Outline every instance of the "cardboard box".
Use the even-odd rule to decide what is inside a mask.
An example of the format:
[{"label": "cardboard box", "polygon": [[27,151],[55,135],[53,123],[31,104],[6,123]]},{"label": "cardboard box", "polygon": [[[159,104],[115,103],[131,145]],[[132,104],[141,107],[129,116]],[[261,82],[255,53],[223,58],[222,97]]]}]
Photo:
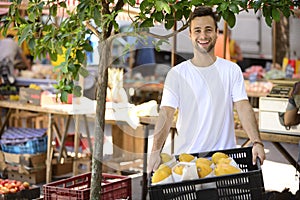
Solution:
[{"label": "cardboard box", "polygon": [[15,164],[33,168],[38,168],[44,166],[45,166],[46,157],[46,153],[32,154],[17,154],[2,152],[0,150],[0,152],[4,154],[4,159],[6,163]]},{"label": "cardboard box", "polygon": [[28,103],[36,105],[40,105],[41,100],[41,96],[42,90],[40,90],[29,88],[21,87],[20,90],[19,94],[20,98],[20,102],[24,103]]},{"label": "cardboard box", "polygon": [[84,157],[80,158],[76,159],[78,160],[74,160],[74,164],[77,170],[78,174],[82,174],[84,173],[91,172],[92,162],[90,157]]},{"label": "cardboard box", "polygon": [[54,158],[52,161],[52,175],[55,176],[59,176],[73,172],[73,158],[69,158],[65,159],[63,163],[58,163],[57,159]]},{"label": "cardboard box", "polygon": [[41,170],[45,169],[46,167],[46,165],[35,168],[32,168],[20,165],[14,165],[6,164],[6,171],[11,172],[16,172],[21,174],[25,174],[26,175],[38,172]]},{"label": "cardboard box", "polygon": [[10,171],[12,172],[7,172],[8,178],[9,179],[18,180],[23,182],[26,181],[31,184],[36,184],[47,181],[46,180],[46,170],[45,168],[43,169],[38,171],[30,174],[19,174],[21,173]]}]

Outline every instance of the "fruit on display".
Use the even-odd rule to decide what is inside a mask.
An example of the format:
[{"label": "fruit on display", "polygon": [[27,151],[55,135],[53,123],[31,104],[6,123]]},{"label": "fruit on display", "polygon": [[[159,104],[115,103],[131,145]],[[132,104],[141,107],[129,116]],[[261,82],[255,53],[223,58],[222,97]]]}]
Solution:
[{"label": "fruit on display", "polygon": [[154,173],[152,177],[152,183],[156,183],[160,182],[168,177],[172,174],[172,171],[170,167],[166,165],[162,164]]},{"label": "fruit on display", "polygon": [[9,194],[16,193],[23,190],[31,188],[29,183],[25,181],[25,182],[15,180],[5,179],[0,179],[0,194]]},{"label": "fruit on display", "polygon": [[212,161],[207,158],[201,157],[199,158],[197,158],[195,162],[196,162],[196,165],[202,164],[206,164],[206,165],[210,166],[214,163]]},{"label": "fruit on display", "polygon": [[184,165],[176,165],[173,170],[174,172],[175,173],[179,175],[182,175],[183,173]]},{"label": "fruit on display", "polygon": [[212,155],[212,160],[214,164],[217,164],[219,159],[223,158],[227,158],[230,157],[226,154],[222,152],[217,152]]},{"label": "fruit on display", "polygon": [[196,162],[197,171],[199,178],[203,178],[205,177],[211,173],[213,169],[206,163],[200,162]]},{"label": "fruit on display", "polygon": [[185,153],[181,153],[183,154],[180,154],[178,159],[179,159],[180,162],[190,162],[194,160],[195,158],[193,155]]},{"label": "fruit on display", "polygon": [[41,87],[37,85],[32,83],[32,84],[29,85],[29,88],[37,90],[41,90]]},{"label": "fruit on display", "polygon": [[18,101],[19,99],[19,95],[9,95],[9,100],[12,101]]},{"label": "fruit on display", "polygon": [[172,160],[173,157],[170,155],[166,153],[162,153],[160,154],[161,158],[161,162],[164,163],[166,163]]},{"label": "fruit on display", "polygon": [[220,158],[217,163],[218,164],[222,163],[226,164],[230,164],[232,160],[230,159],[232,158]]},{"label": "fruit on display", "polygon": [[224,163],[220,163],[218,164],[217,164],[214,170],[214,174],[217,176],[226,175],[238,173],[242,172],[241,171],[240,169],[233,166],[229,164]]}]

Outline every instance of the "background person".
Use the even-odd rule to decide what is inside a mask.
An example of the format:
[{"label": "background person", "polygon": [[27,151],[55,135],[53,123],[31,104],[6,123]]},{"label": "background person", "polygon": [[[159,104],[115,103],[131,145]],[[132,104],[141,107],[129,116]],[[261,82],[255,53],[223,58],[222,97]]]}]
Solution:
[{"label": "background person", "polygon": [[231,31],[232,30],[228,29],[229,46],[230,53],[230,57],[231,61],[237,63],[243,61],[243,56],[242,51],[239,45],[236,41],[237,40],[232,39],[231,35]]},{"label": "background person", "polygon": [[20,61],[25,65],[28,70],[32,69],[31,68],[31,66],[30,62],[25,55],[20,47],[17,43],[13,38],[15,36],[11,35],[7,35],[7,37],[3,39],[0,40],[0,50],[1,48],[0,55],[0,62],[7,60],[11,62],[12,64],[9,68],[11,74],[14,74],[15,68],[14,69],[15,65],[16,64]]},{"label": "background person", "polygon": [[300,82],[296,82],[294,85],[292,92],[291,90],[291,95],[288,101],[288,103],[285,114],[284,115],[284,125],[287,126],[294,126],[300,124],[300,114],[298,114],[299,109],[300,105]]},{"label": "background person", "polygon": [[148,166],[148,171],[151,172],[159,167],[161,160],[160,155],[165,141],[168,135],[174,116],[175,111],[178,107],[178,117],[176,125],[178,134],[175,138],[174,154],[187,153],[193,153],[233,148],[236,148],[236,142],[234,130],[234,122],[233,111],[234,105],[236,109],[244,129],[253,143],[252,154],[253,152],[253,164],[258,156],[263,164],[265,157],[264,147],[259,134],[258,128],[253,109],[249,102],[244,86],[244,79],[240,67],[236,64],[230,61],[215,56],[214,49],[218,34],[217,25],[217,18],[210,7],[197,7],[191,14],[189,32],[193,47],[194,55],[192,59],[183,62],[172,68],[168,73],[165,82],[158,120],[155,126],[153,144]]}]

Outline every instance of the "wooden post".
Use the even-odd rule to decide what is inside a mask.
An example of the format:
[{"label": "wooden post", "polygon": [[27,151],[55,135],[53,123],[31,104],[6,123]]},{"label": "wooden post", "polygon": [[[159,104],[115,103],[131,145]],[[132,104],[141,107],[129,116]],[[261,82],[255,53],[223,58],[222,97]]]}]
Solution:
[{"label": "wooden post", "polygon": [[276,47],[276,23],[273,19],[272,34],[272,59],[273,67],[275,67],[276,63],[276,50],[277,52]]},{"label": "wooden post", "polygon": [[227,43],[227,38],[228,28],[227,23],[228,22],[224,21],[224,30],[223,31],[224,39],[223,54],[223,58],[226,59],[226,51],[227,45],[226,47]]}]

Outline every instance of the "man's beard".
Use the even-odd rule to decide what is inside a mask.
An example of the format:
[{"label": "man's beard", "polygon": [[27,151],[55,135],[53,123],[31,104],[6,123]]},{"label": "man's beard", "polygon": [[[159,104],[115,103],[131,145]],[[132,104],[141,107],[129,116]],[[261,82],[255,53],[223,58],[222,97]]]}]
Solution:
[{"label": "man's beard", "polygon": [[207,53],[205,54],[212,52],[210,51],[214,50],[214,45],[215,47],[216,40],[212,40],[207,48],[204,48],[200,46],[198,42],[194,42],[195,49],[199,52],[202,53]]}]

